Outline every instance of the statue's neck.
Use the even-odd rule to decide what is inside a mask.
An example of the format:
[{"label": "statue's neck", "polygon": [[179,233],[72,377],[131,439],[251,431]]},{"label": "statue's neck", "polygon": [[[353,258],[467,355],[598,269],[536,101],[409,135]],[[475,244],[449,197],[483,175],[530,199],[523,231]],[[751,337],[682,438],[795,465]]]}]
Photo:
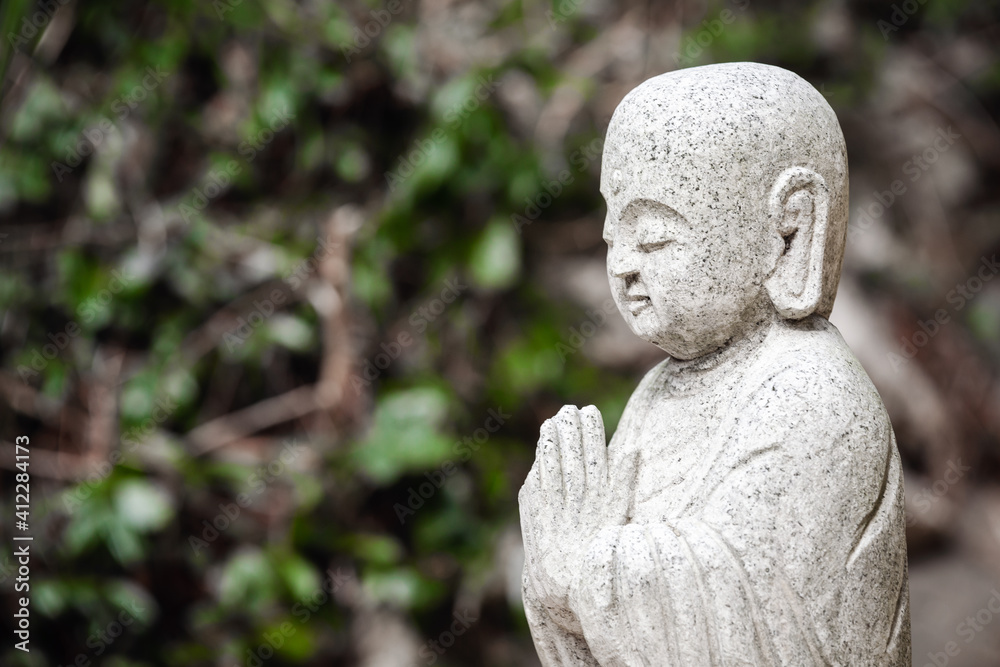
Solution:
[{"label": "statue's neck", "polygon": [[719,348],[702,356],[687,360],[671,358],[664,364],[663,370],[668,388],[681,391],[694,390],[705,386],[719,376],[726,375],[736,370],[752,359],[772,329],[780,320],[773,311],[763,313],[731,339]]}]

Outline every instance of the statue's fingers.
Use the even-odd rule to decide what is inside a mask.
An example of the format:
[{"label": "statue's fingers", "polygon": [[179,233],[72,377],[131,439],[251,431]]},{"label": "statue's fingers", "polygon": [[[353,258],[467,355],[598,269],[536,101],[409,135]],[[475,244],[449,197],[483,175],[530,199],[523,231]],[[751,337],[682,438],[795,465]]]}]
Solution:
[{"label": "statue's fingers", "polygon": [[535,502],[535,498],[539,490],[540,486],[539,470],[540,465],[537,457],[530,469],[518,493],[518,504],[522,508]]},{"label": "statue's fingers", "polygon": [[586,469],[586,483],[589,488],[593,487],[604,488],[608,483],[607,474],[608,470],[607,451],[603,419],[598,409],[594,405],[589,405],[580,410],[580,417],[583,433],[583,445]]},{"label": "statue's fingers", "polygon": [[539,466],[540,491],[546,496],[555,499],[552,494],[563,495],[563,489],[562,468],[558,429],[552,419],[548,419],[542,424],[536,457],[536,462]]},{"label": "statue's fingers", "polygon": [[544,462],[540,453],[526,477],[518,495],[518,502],[520,522],[526,557],[534,558],[540,543],[539,526],[540,514],[544,512],[550,496],[542,489],[541,474]]},{"label": "statue's fingers", "polygon": [[585,464],[583,444],[583,434],[579,411],[575,406],[564,406],[555,417],[559,434],[563,480],[566,496],[574,501],[582,499],[585,487]]},{"label": "statue's fingers", "polygon": [[633,495],[640,457],[640,451],[636,450],[627,453],[617,461],[615,469],[611,471],[612,481],[608,487],[609,499],[606,505],[607,514],[606,518],[611,524],[616,525],[624,522],[629,512]]},{"label": "statue's fingers", "polygon": [[638,472],[641,450],[637,449],[624,457],[624,462],[621,468],[621,483],[631,486],[634,482]]}]

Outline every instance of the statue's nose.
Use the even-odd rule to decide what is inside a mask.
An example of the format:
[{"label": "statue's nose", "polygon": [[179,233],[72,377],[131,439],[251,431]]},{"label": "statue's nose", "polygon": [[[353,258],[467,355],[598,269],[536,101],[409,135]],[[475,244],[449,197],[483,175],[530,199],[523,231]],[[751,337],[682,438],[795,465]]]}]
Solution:
[{"label": "statue's nose", "polygon": [[637,264],[635,260],[635,253],[615,246],[617,247],[610,248],[607,261],[609,272],[616,277],[625,277],[637,273]]}]

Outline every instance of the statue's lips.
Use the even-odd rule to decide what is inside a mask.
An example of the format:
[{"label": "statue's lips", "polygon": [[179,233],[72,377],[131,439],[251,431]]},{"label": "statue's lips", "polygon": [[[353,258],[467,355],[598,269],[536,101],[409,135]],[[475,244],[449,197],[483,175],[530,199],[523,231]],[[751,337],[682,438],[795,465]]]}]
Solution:
[{"label": "statue's lips", "polygon": [[651,301],[649,297],[645,295],[627,295],[626,300],[628,304],[628,309],[633,315],[637,315],[651,305]]}]

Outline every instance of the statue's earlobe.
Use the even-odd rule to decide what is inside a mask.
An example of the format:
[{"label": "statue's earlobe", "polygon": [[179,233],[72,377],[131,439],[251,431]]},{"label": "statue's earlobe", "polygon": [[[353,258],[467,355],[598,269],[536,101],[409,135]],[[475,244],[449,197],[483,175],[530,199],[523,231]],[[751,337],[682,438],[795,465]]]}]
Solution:
[{"label": "statue's earlobe", "polygon": [[772,232],[783,240],[784,248],[764,285],[779,315],[788,319],[801,319],[813,313],[818,307],[822,297],[824,258],[829,208],[829,196],[827,186],[822,176],[809,168],[793,167],[783,171],[773,186],[769,198],[768,208]]}]

